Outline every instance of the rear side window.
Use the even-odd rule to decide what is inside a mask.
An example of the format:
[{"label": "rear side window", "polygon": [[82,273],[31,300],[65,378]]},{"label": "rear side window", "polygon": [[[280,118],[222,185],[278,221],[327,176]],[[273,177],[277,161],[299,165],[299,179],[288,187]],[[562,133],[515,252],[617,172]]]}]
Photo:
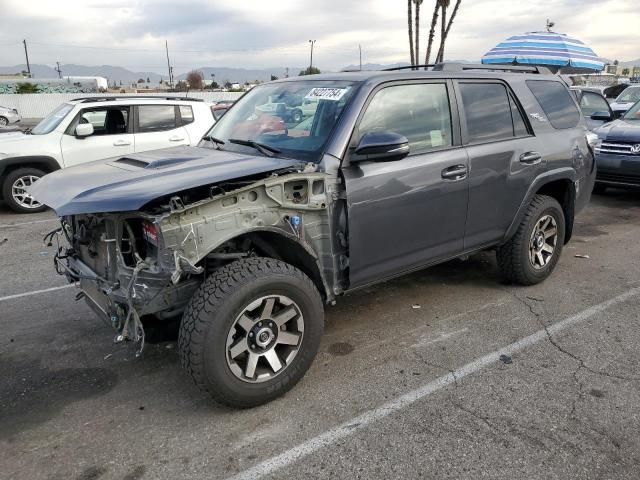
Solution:
[{"label": "rear side window", "polygon": [[580,120],[581,115],[576,106],[574,99],[566,88],[562,83],[548,80],[527,80],[526,82],[528,87],[536,98],[546,115],[552,126],[557,129],[564,129],[576,127]]},{"label": "rear side window", "polygon": [[138,107],[138,129],[140,133],[149,132],[154,132],[170,130],[176,128],[176,120],[175,107],[172,105],[142,105]]},{"label": "rear side window", "polygon": [[512,108],[507,90],[504,85],[495,83],[461,83],[460,88],[465,114],[469,143],[479,143],[510,139],[514,137],[514,126],[512,116]]},{"label": "rear side window", "polygon": [[180,114],[183,126],[184,125],[194,122],[194,117],[192,107],[187,105],[182,105],[178,108],[180,109]]}]

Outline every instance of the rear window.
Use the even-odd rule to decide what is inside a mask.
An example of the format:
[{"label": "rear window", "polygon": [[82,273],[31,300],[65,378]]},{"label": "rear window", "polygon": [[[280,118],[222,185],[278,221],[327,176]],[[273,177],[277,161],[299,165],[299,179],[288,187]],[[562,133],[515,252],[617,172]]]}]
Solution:
[{"label": "rear window", "polygon": [[557,129],[566,129],[576,127],[580,120],[581,115],[577,107],[573,98],[566,87],[562,83],[548,80],[526,80],[527,85],[537,100],[547,117],[552,126]]},{"label": "rear window", "polygon": [[175,107],[172,105],[142,105],[138,107],[138,116],[139,132],[154,132],[170,130],[176,128],[176,122]]}]

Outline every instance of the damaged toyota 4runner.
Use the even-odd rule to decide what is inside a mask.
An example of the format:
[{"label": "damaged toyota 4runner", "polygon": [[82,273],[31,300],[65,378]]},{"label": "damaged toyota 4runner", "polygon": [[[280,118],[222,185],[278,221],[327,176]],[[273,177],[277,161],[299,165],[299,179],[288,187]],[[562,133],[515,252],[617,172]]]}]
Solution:
[{"label": "damaged toyota 4runner", "polygon": [[[303,376],[315,357],[323,330],[324,307],[344,293],[418,269],[488,249],[496,250],[498,267],[506,281],[530,286],[545,279],[553,270],[572,231],[575,214],[589,202],[596,168],[589,136],[575,100],[561,79],[536,68],[443,64],[426,70],[342,73],[285,79],[256,87],[237,102],[196,147],[178,147],[99,161],[49,174],[31,187],[30,194],[56,211],[63,225],[48,237],[59,242],[56,258],[57,270],[79,285],[88,304],[117,331],[116,339],[137,341],[142,348],[146,323],[180,320],[179,350],[183,366],[199,386],[219,402],[243,408],[265,403],[286,392]],[[318,105],[303,127],[258,107],[270,101],[296,105],[308,100]]]}]

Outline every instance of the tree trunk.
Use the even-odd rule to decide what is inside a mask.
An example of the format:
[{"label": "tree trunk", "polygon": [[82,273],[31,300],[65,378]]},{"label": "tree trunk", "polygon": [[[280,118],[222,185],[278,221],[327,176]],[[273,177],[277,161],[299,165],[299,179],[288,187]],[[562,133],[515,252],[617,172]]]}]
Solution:
[{"label": "tree trunk", "polygon": [[457,0],[455,6],[448,23],[441,42],[438,55],[441,59],[441,61],[444,61],[444,53],[446,41],[448,37],[451,28],[454,20],[456,16],[460,5],[462,0]]},{"label": "tree trunk", "polygon": [[408,0],[408,32],[409,38],[410,54],[411,66],[415,65],[414,46],[413,40],[412,9],[412,0]]},{"label": "tree trunk", "polygon": [[437,56],[436,57],[436,63],[443,63],[443,48],[445,36],[446,28],[447,20],[446,22],[447,16],[447,2],[441,2],[442,15],[441,24],[441,41]]},{"label": "tree trunk", "polygon": [[415,25],[415,62],[417,66],[420,62],[419,48],[420,30],[420,5],[422,2],[422,0],[416,0]]},{"label": "tree trunk", "polygon": [[433,12],[431,25],[429,33],[428,42],[425,58],[425,65],[429,65],[433,46],[435,34],[435,30],[437,25],[439,10],[440,6],[439,1],[436,1]]}]

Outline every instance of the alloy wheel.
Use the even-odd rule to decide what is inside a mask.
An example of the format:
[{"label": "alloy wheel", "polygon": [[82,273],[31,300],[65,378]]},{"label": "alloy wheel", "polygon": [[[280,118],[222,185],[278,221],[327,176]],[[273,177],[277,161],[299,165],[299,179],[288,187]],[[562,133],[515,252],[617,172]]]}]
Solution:
[{"label": "alloy wheel", "polygon": [[27,192],[27,188],[35,183],[40,177],[33,175],[24,175],[24,176],[17,178],[13,184],[11,190],[12,197],[15,203],[26,209],[35,209],[39,208],[43,205],[38,202]]},{"label": "alloy wheel", "polygon": [[538,270],[542,269],[548,265],[552,258],[556,249],[558,238],[558,232],[557,223],[554,217],[550,215],[544,215],[537,221],[532,233],[529,246],[529,259],[533,267]]},{"label": "alloy wheel", "polygon": [[233,322],[228,335],[226,345],[227,363],[233,375],[244,382],[258,383],[270,380],[284,371],[292,362],[298,353],[302,342],[304,331],[304,319],[300,308],[292,299],[283,295],[271,295],[262,297],[250,303]]}]

